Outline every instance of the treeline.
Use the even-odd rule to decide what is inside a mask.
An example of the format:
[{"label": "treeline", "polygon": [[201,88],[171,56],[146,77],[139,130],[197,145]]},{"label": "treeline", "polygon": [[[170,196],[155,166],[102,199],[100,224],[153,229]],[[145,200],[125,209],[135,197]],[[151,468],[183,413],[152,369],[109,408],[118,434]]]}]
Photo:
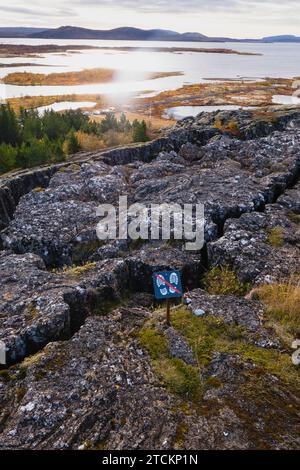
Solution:
[{"label": "treeline", "polygon": [[0,105],[0,173],[4,173],[17,168],[27,168],[39,165],[64,161],[68,155],[82,150],[82,136],[92,136],[102,142],[108,134],[111,141],[117,145],[119,143],[118,139],[111,139],[115,135],[126,135],[128,142],[143,142],[148,140],[146,123],[137,120],[132,123],[127,120],[125,115],[121,115],[120,119],[116,118],[114,114],[110,113],[100,122],[91,122],[88,117],[79,110],[70,110],[63,113],[57,113],[53,111],[48,111],[41,115],[35,110],[27,110],[21,109],[18,116],[8,105]]}]

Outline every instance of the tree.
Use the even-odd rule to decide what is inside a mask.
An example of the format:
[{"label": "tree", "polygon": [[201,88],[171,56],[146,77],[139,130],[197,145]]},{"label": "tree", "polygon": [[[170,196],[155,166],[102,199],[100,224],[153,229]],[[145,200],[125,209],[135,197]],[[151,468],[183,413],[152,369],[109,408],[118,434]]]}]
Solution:
[{"label": "tree", "polygon": [[8,144],[3,143],[1,144],[0,145],[0,173],[4,173],[9,171],[16,167],[17,153],[17,149]]},{"label": "tree", "polygon": [[20,109],[20,122],[22,126],[22,139],[27,142],[33,138],[41,139],[43,136],[42,121],[37,110],[28,110]]},{"label": "tree", "polygon": [[46,111],[42,118],[43,131],[50,140],[57,140],[60,138],[65,138],[65,137],[71,129],[68,123],[61,114],[57,113],[53,111]]},{"label": "tree", "polygon": [[10,145],[15,146],[20,142],[20,127],[18,122],[16,116],[15,112],[11,109],[9,105],[5,105],[1,104],[0,107],[0,143],[5,143]]},{"label": "tree", "polygon": [[73,154],[79,152],[81,149],[81,147],[77,137],[74,132],[71,132],[68,137],[67,142],[67,150],[68,154]]},{"label": "tree", "polygon": [[19,164],[23,167],[32,167],[50,162],[54,162],[62,160],[63,154],[61,146],[58,141],[52,142],[46,137],[42,139],[33,139],[29,142],[23,143],[18,153],[18,160]]},{"label": "tree", "polygon": [[132,129],[133,135],[133,141],[136,142],[145,142],[149,140],[147,134],[147,126],[145,121],[144,120],[141,122],[137,120],[136,119],[133,123]]},{"label": "tree", "polygon": [[100,126],[101,132],[104,133],[110,130],[118,130],[118,122],[114,114],[114,113],[111,112],[106,114],[105,118],[101,121]]}]

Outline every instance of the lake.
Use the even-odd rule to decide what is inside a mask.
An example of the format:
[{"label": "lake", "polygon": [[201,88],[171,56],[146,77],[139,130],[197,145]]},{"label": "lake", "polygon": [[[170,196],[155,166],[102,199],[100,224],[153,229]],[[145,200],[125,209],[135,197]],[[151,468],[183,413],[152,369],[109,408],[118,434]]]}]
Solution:
[{"label": "lake", "polygon": [[[119,71],[116,79],[113,83],[73,86],[26,86],[2,85],[0,91],[3,98],[21,97],[26,95],[35,96],[41,95],[84,94],[102,94],[118,98],[122,96],[125,101],[135,94],[148,95],[155,94],[165,90],[174,90],[186,84],[200,83],[208,79],[221,80],[226,78],[255,80],[267,77],[278,78],[290,78],[300,76],[300,44],[284,44],[280,43],[268,44],[238,43],[194,43],[162,42],[71,40],[52,40],[12,38],[1,38],[1,43],[38,45],[43,44],[74,45],[87,45],[105,47],[134,47],[136,51],[90,50],[66,54],[47,54],[43,57],[35,58],[28,57],[14,58],[0,58],[1,64],[29,62],[39,64],[33,67],[27,66],[0,69],[0,78],[12,72],[22,72],[45,73],[77,71],[90,68],[111,68]],[[263,54],[259,56],[251,56],[186,52],[179,53],[150,51],[156,47],[224,48],[233,49],[240,52],[249,52]],[[153,80],[147,80],[145,75],[149,72],[168,72],[170,71],[182,71],[184,75]],[[141,47],[150,49],[140,51]]]}]

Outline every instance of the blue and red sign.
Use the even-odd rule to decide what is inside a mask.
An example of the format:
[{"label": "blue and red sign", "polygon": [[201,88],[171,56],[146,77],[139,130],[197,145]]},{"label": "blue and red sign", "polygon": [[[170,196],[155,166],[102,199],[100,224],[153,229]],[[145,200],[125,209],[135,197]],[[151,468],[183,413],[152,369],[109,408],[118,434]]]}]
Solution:
[{"label": "blue and red sign", "polygon": [[181,275],[179,271],[165,271],[163,272],[158,272],[153,274],[153,278],[154,290],[156,299],[162,299],[179,298],[183,296],[183,292],[181,279]]}]

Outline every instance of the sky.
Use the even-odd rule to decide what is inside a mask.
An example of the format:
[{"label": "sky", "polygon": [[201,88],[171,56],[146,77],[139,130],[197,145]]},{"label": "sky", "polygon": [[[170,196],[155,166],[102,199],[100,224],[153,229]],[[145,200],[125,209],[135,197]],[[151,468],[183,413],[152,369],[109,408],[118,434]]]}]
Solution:
[{"label": "sky", "polygon": [[9,0],[0,0],[0,26],[27,26],[47,28],[68,25],[97,29],[109,29],[121,26],[132,26],[147,29],[157,28],[170,29],[180,32],[198,32],[210,36],[222,36],[246,38],[256,38],[266,36],[284,34],[294,34],[300,36],[300,0],[134,0],[50,0]]}]

